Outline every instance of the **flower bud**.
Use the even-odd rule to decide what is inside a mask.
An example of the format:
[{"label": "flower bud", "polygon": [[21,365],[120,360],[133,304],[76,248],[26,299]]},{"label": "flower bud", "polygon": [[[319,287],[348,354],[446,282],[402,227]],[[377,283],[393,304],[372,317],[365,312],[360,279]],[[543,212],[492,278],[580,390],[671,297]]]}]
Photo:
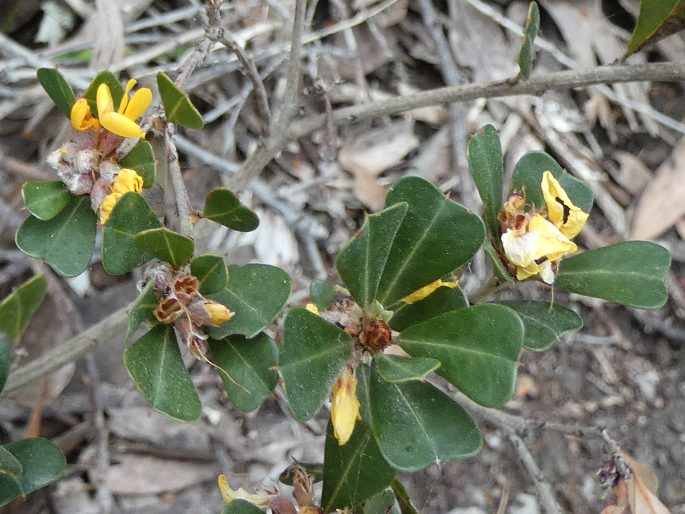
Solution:
[{"label": "flower bud", "polygon": [[334,385],[332,393],[331,418],[335,436],[341,446],[347,443],[353,432],[356,420],[360,418],[359,412],[360,404],[356,394],[357,380],[346,366]]},{"label": "flower bud", "polygon": [[207,301],[203,304],[205,309],[209,315],[209,320],[206,324],[213,326],[218,326],[230,320],[234,314],[228,308],[218,302]]}]

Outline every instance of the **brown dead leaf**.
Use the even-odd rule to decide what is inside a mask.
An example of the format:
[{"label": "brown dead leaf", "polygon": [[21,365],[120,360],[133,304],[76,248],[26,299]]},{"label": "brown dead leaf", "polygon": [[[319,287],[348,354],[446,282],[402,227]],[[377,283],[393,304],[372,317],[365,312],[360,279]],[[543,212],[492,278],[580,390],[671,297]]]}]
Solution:
[{"label": "brown dead leaf", "polygon": [[662,234],[670,228],[685,215],[685,154],[685,136],[674,147],[671,157],[659,167],[653,180],[647,186],[639,201],[633,222],[633,239],[652,239]]},{"label": "brown dead leaf", "polygon": [[623,151],[616,151],[613,156],[619,164],[618,168],[615,173],[612,173],[612,178],[622,187],[632,195],[636,195],[642,192],[652,178],[652,174],[648,167],[643,162],[643,161],[631,153]]},{"label": "brown dead leaf", "polygon": [[645,484],[639,474],[635,473],[632,478],[626,480],[626,484],[628,492],[628,499],[632,514],[671,514],[669,510],[664,506],[658,498]]}]

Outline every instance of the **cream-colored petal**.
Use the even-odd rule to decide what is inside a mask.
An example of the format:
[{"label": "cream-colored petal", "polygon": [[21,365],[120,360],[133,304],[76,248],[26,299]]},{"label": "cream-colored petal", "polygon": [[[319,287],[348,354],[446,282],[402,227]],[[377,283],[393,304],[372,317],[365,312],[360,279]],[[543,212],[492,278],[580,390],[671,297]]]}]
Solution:
[{"label": "cream-colored petal", "polygon": [[127,138],[144,138],[145,134],[141,129],[139,125],[125,116],[121,114],[113,112],[108,112],[105,114],[100,116],[100,124],[107,130],[119,136]]},{"label": "cream-colored petal", "polygon": [[516,230],[508,229],[501,237],[503,248],[507,259],[513,264],[518,267],[525,267],[531,264],[536,258],[540,244],[540,234],[529,232],[520,235]]},{"label": "cream-colored petal", "polygon": [[541,186],[548,213],[549,219],[566,237],[571,238],[575,237],[582,229],[587,220],[589,215],[573,204],[566,192],[561,186],[550,171],[544,171]]},{"label": "cream-colored petal", "polygon": [[557,260],[566,254],[575,252],[577,249],[576,245],[571,241],[558,229],[551,223],[540,215],[534,215],[529,222],[528,229],[529,233],[535,233],[539,235],[538,245],[534,252],[534,261],[546,256],[551,261]]},{"label": "cream-colored petal", "polygon": [[131,120],[137,120],[148,109],[152,102],[153,97],[152,92],[149,88],[139,88],[134,94],[130,100],[124,112],[124,115]]}]

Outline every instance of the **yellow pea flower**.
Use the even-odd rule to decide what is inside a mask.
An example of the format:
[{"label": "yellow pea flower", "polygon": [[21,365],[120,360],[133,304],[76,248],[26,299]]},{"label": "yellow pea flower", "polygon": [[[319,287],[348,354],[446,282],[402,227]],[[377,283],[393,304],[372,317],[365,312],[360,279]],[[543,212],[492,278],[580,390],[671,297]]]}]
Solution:
[{"label": "yellow pea flower", "polygon": [[134,170],[123,168],[118,173],[113,183],[110,187],[111,193],[105,197],[100,208],[100,223],[105,226],[115,206],[122,196],[128,192],[142,192],[143,180]]},{"label": "yellow pea flower", "polygon": [[574,238],[582,229],[587,220],[589,215],[573,204],[565,191],[554,177],[550,171],[544,171],[541,187],[548,212],[549,220],[567,237],[570,239]]},{"label": "yellow pea flower", "polygon": [[260,494],[250,493],[241,488],[237,490],[232,490],[226,476],[222,474],[219,475],[217,480],[219,489],[224,502],[228,504],[235,500],[244,500],[262,509],[267,509],[271,507],[271,496],[266,494]]},{"label": "yellow pea flower", "polygon": [[98,120],[94,117],[86,98],[81,98],[76,101],[72,107],[70,115],[70,120],[73,127],[78,131],[97,130],[100,126]]},{"label": "yellow pea flower", "polygon": [[424,299],[430,295],[439,288],[442,287],[454,288],[458,286],[458,281],[444,281],[439,279],[427,285],[422,287],[401,299],[401,302],[408,304],[414,303]]},{"label": "yellow pea flower", "polygon": [[227,308],[223,305],[219,303],[211,301],[205,301],[204,306],[205,310],[209,313],[211,325],[218,326],[228,321],[233,317],[234,313]]},{"label": "yellow pea flower", "polygon": [[307,303],[305,307],[306,310],[316,315],[320,315],[320,312],[316,305],[315,305],[312,303]]},{"label": "yellow pea flower", "polygon": [[146,136],[136,121],[149,107],[152,101],[152,91],[148,88],[140,88],[129,98],[130,91],[136,85],[136,80],[131,79],[127,84],[117,111],[114,111],[113,100],[108,84],[99,84],[96,95],[99,123],[107,130],[119,136],[129,138],[142,138]]},{"label": "yellow pea flower", "polygon": [[359,414],[360,404],[356,394],[357,380],[346,366],[334,385],[332,393],[331,418],[335,436],[341,446],[347,443],[353,432],[356,420],[361,418]]}]

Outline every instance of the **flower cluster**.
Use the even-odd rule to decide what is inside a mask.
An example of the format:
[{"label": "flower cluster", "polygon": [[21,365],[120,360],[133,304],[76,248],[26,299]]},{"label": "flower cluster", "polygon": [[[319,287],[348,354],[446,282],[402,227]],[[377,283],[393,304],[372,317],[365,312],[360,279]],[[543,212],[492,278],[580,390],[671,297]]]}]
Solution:
[{"label": "flower cluster", "polygon": [[589,215],[572,203],[566,192],[550,172],[546,171],[543,175],[541,186],[547,211],[524,212],[525,198],[523,191],[513,193],[503,207],[499,215],[502,230],[501,241],[505,256],[518,280],[523,280],[538,274],[545,283],[552,284],[555,278],[555,271],[559,260],[564,256],[577,250],[576,244],[571,241],[581,230]]}]

